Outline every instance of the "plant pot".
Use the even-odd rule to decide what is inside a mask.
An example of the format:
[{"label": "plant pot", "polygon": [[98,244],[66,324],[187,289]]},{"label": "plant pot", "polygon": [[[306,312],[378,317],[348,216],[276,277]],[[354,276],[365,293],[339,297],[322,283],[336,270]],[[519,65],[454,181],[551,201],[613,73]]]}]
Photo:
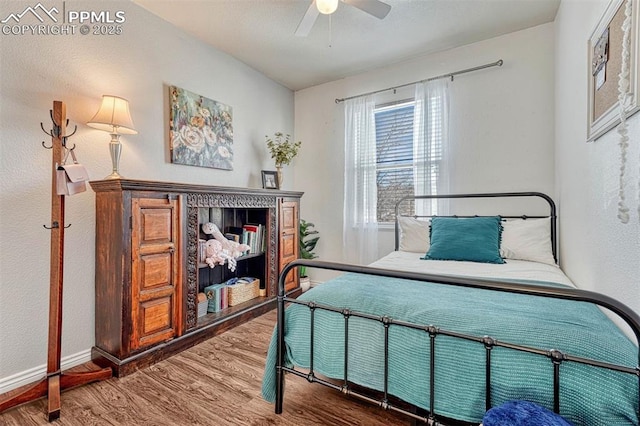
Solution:
[{"label": "plant pot", "polygon": [[311,284],[310,282],[310,278],[307,276],[301,276],[300,279],[300,287],[303,292],[305,292],[310,289]]}]

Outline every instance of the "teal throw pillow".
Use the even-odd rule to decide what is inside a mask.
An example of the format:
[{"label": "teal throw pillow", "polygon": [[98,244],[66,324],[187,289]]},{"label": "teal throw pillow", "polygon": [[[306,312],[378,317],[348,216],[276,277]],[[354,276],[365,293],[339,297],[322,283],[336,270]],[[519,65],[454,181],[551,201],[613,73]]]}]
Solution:
[{"label": "teal throw pillow", "polygon": [[500,216],[490,217],[458,218],[450,217],[434,217],[431,222],[430,239],[430,248],[423,259],[440,260],[451,260],[501,264],[505,263],[499,253],[502,228]]}]

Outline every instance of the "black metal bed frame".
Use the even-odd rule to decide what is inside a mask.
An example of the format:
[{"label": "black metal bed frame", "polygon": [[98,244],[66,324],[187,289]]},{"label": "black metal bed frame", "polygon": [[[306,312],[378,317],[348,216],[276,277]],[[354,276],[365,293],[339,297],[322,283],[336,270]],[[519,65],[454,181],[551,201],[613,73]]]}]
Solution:
[{"label": "black metal bed frame", "polygon": [[[276,394],[275,413],[282,414],[284,395],[284,374],[289,373],[306,379],[312,383],[318,383],[343,393],[377,405],[384,409],[401,413],[415,420],[432,425],[440,425],[445,418],[434,412],[435,394],[435,348],[437,335],[443,335],[484,344],[485,356],[485,405],[487,410],[492,407],[491,394],[491,352],[494,347],[501,347],[548,357],[553,366],[553,388],[554,412],[560,413],[560,365],[564,362],[572,362],[634,375],[638,378],[639,408],[640,404],[640,316],[624,304],[606,295],[580,289],[538,286],[485,279],[456,277],[398,271],[340,263],[309,260],[297,260],[287,265],[281,273],[278,284],[277,309],[277,333]],[[431,325],[417,324],[350,310],[286,297],[284,284],[286,275],[293,269],[300,266],[322,269],[404,279],[528,295],[594,303],[609,310],[617,315],[629,325],[639,343],[638,366],[634,368],[571,355],[555,349],[543,349],[515,344],[495,339],[490,336],[475,336],[444,329]],[[429,407],[427,416],[422,416],[390,401],[388,390],[389,334],[389,325],[395,325],[423,331],[429,335],[430,343],[430,384]],[[349,320],[352,316],[382,323],[384,327],[384,379],[381,399],[376,399],[352,388],[348,380],[348,340]],[[344,376],[340,385],[316,376],[314,370],[314,313],[317,309],[340,313],[344,319]],[[286,303],[305,305],[310,309],[310,365],[308,371],[301,371],[284,365],[284,324]],[[556,257],[556,209],[551,198],[542,193],[529,192],[525,193],[465,194],[430,196],[420,196],[415,198],[452,198],[525,197],[532,196],[544,198],[550,204],[551,229],[553,252]],[[398,228],[396,220],[396,249],[398,244]]]}]

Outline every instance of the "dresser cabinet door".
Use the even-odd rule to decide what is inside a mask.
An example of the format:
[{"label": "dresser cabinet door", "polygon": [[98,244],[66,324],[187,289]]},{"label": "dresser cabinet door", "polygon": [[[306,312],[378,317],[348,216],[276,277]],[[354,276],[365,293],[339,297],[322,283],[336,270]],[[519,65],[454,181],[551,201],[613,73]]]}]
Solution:
[{"label": "dresser cabinet door", "polygon": [[132,248],[131,293],[132,318],[131,349],[134,350],[173,338],[181,333],[181,302],[180,239],[179,200],[168,197],[164,199],[132,198]]},{"label": "dresser cabinet door", "polygon": [[[294,260],[298,259],[299,255],[299,245],[298,230],[299,222],[298,201],[290,201],[280,200],[279,212],[280,218],[279,217],[280,234],[279,243],[280,271],[289,263]],[[298,271],[295,269],[290,271],[285,282],[285,291],[289,291],[298,287]]]}]

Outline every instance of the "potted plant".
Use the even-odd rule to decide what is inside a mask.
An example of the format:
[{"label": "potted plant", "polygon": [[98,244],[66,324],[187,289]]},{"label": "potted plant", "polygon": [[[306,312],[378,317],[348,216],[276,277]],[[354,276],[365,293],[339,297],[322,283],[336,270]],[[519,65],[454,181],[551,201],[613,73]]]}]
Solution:
[{"label": "potted plant", "polygon": [[[314,229],[314,224],[301,219],[299,224],[300,252],[300,259],[313,259],[318,257],[313,251],[317,244],[320,237],[316,236],[319,232]],[[310,280],[306,273],[306,267],[302,265],[299,269],[300,277],[300,286],[303,292],[310,288]]]},{"label": "potted plant", "polygon": [[290,135],[286,133],[286,135],[281,132],[276,132],[273,138],[266,136],[266,142],[272,159],[274,159],[277,172],[279,188],[282,186],[282,165],[288,165],[297,154],[302,142],[300,141],[294,143],[290,141]]}]

